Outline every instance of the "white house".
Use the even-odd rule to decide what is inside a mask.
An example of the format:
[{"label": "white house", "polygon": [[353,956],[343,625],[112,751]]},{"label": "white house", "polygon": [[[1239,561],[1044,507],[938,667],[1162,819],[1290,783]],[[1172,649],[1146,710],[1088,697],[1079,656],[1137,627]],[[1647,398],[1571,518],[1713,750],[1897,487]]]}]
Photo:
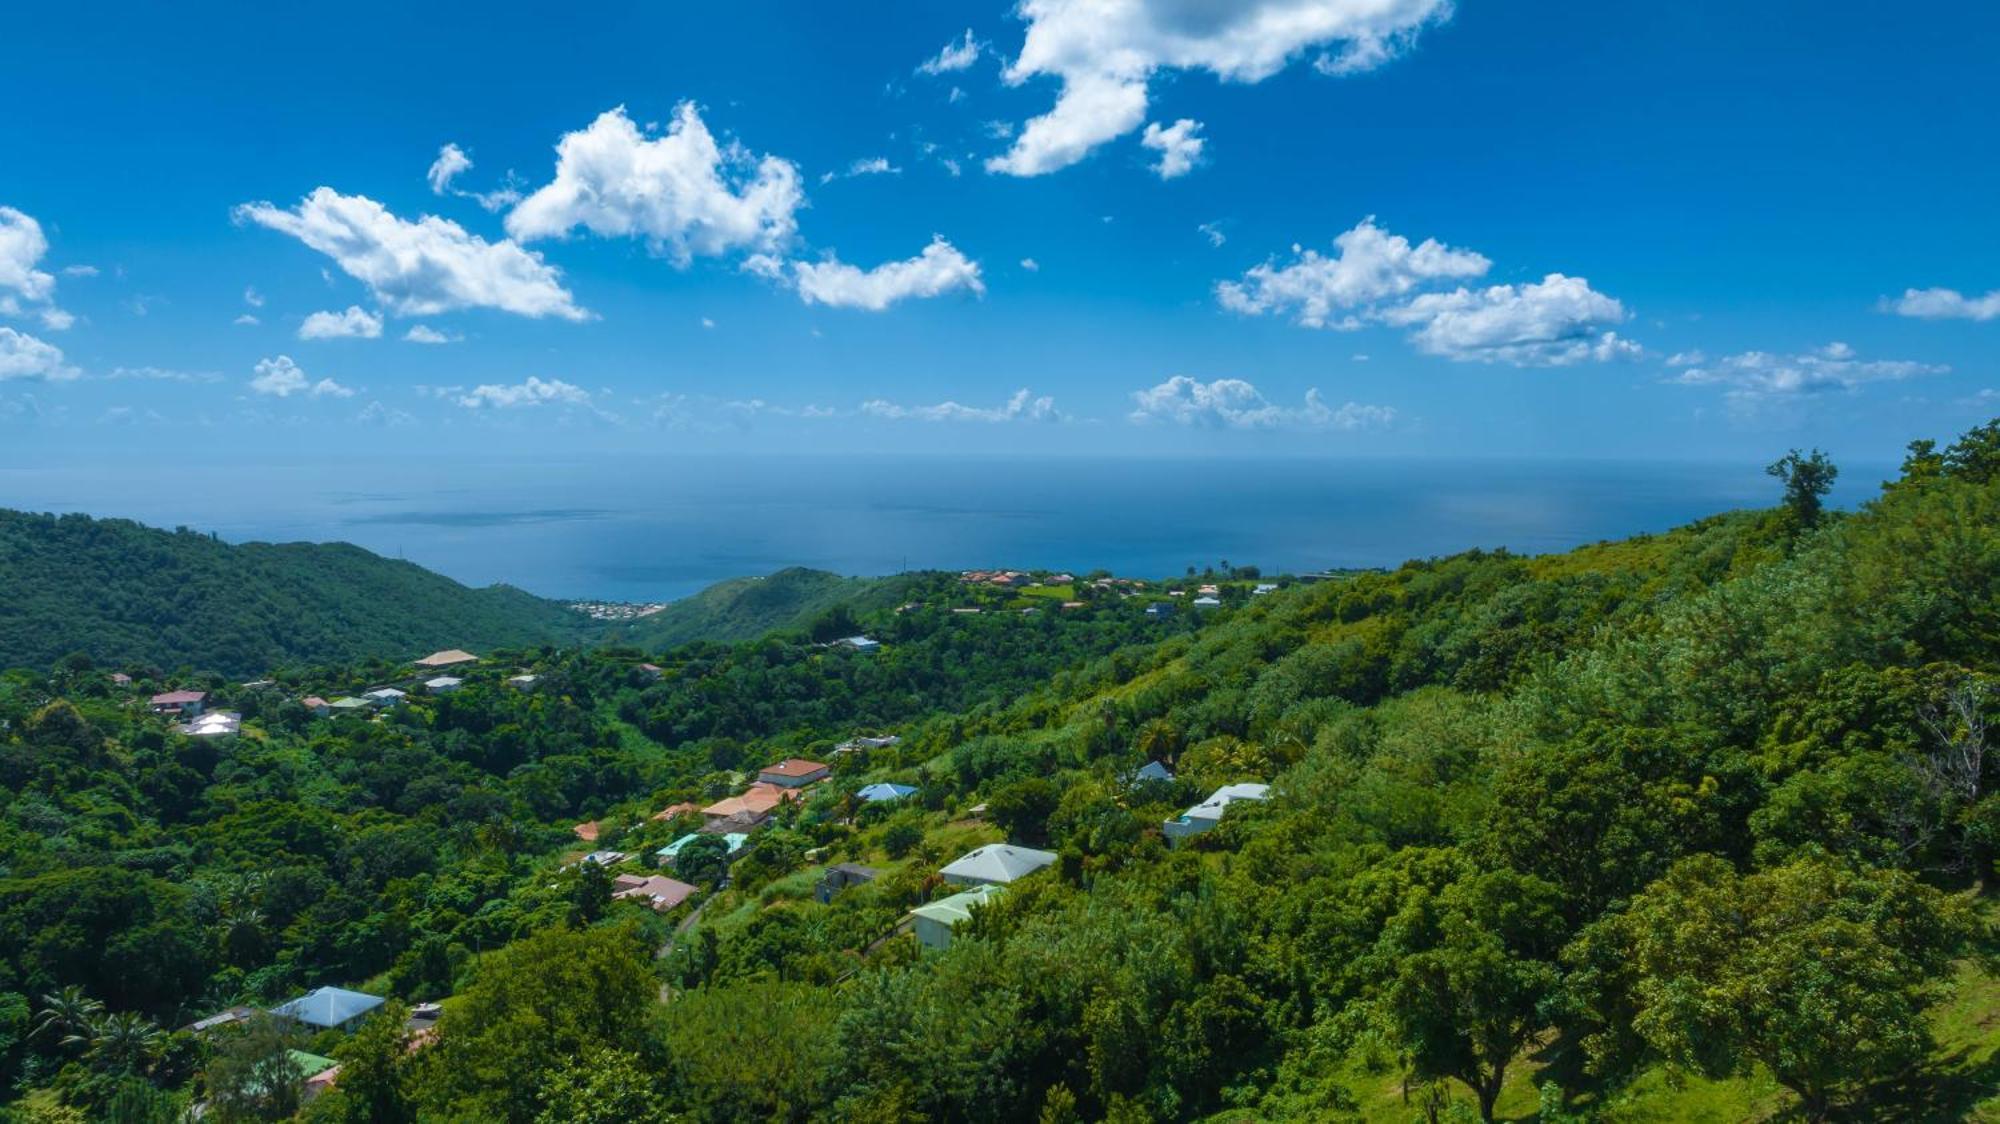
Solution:
[{"label": "white house", "polygon": [[1219,599],[1213,596],[1202,596],[1195,599],[1192,603],[1193,607],[1198,610],[1208,610],[1221,607],[1222,603]]},{"label": "white house", "polygon": [[463,680],[457,677],[449,676],[439,676],[425,681],[424,685],[427,691],[432,694],[445,694],[458,690],[463,684]]},{"label": "white house", "polygon": [[395,687],[384,687],[365,692],[363,696],[374,705],[380,707],[392,707],[401,703],[407,696],[407,692]]},{"label": "white house", "polygon": [[1268,800],[1270,785],[1261,783],[1240,783],[1221,787],[1202,802],[1190,808],[1176,819],[1165,821],[1163,826],[1166,837],[1172,842],[1213,829],[1220,821],[1230,803],[1240,800]]}]

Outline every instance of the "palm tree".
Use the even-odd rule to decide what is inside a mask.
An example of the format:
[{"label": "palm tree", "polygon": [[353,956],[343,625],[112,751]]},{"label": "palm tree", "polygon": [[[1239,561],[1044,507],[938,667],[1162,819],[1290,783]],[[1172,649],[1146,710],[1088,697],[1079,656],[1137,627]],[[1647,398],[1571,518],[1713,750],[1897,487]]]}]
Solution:
[{"label": "palm tree", "polygon": [[33,1033],[37,1036],[58,1035],[62,1045],[86,1040],[90,1028],[103,1013],[103,1004],[87,995],[79,985],[68,985],[54,992],[43,996],[43,1006]]},{"label": "palm tree", "polygon": [[90,1030],[88,1055],[94,1067],[106,1072],[119,1071],[142,1074],[148,1070],[160,1051],[165,1036],[153,1020],[135,1012],[119,1012],[101,1019]]}]

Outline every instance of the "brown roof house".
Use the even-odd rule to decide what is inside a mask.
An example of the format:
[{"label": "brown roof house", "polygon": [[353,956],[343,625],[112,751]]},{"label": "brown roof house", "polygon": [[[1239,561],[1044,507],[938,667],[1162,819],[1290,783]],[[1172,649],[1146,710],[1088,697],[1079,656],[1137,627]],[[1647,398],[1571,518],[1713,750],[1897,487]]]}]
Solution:
[{"label": "brown roof house", "polygon": [[428,668],[444,668],[479,662],[479,657],[460,649],[450,649],[437,652],[415,661],[416,666]]},{"label": "brown roof house", "polygon": [[710,833],[740,831],[762,825],[776,808],[795,795],[786,789],[760,783],[753,785],[742,794],[722,800],[700,810],[705,822],[702,830]]},{"label": "brown roof house", "polygon": [[149,699],[149,706],[152,712],[158,714],[173,714],[191,717],[202,713],[206,697],[204,692],[184,690],[177,690],[154,695]]},{"label": "brown roof house", "polygon": [[763,784],[787,788],[800,788],[826,778],[831,774],[829,765],[802,759],[788,758],[759,771],[758,781]]},{"label": "brown roof house", "polygon": [[693,885],[660,875],[646,876],[620,875],[613,878],[613,900],[642,900],[658,912],[667,912],[683,903],[698,890]]}]

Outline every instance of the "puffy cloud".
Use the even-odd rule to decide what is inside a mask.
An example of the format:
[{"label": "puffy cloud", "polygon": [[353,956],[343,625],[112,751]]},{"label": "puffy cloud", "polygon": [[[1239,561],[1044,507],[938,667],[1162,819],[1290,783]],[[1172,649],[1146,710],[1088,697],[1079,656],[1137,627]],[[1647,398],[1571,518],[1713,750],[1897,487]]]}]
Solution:
[{"label": "puffy cloud", "polygon": [[507,231],[521,241],[563,236],[578,226],[604,237],[642,237],[651,249],[685,266],[696,255],[718,255],[736,250],[777,248],[795,234],[795,212],[803,200],[799,175],[792,163],[774,156],[754,158],[738,144],[720,147],[692,103],[681,103],[666,134],[649,140],[619,106],[602,114],[586,129],[566,134],[557,145],[557,166],[553,181],[523,199],[505,218]]},{"label": "puffy cloud", "polygon": [[427,180],[434,195],[445,195],[457,175],[473,167],[471,159],[454,143],[447,143],[441,147],[435,160],[427,171]]},{"label": "puffy cloud", "polygon": [[1444,289],[1443,283],[1482,276],[1492,267],[1486,256],[1428,239],[1417,245],[1378,226],[1372,217],[1334,239],[1337,253],[1329,257],[1293,246],[1293,260],[1283,265],[1268,261],[1215,289],[1221,306],[1246,315],[1289,314],[1306,327],[1354,330],[1373,323],[1409,328],[1411,341],[1423,352],[1458,361],[1552,366],[1637,355],[1640,349],[1611,330],[1628,317],[1620,301],[1592,289],[1586,279],[1551,272],[1539,283]]},{"label": "puffy cloud", "polygon": [[463,308],[493,308],[529,317],[555,316],[578,321],[589,316],[560,284],[560,273],[538,255],[509,241],[490,243],[448,220],[427,215],[414,222],[403,220],[365,196],[345,196],[321,186],[291,211],[263,202],[238,206],[236,217],[287,234],[333,259],[342,270],[366,284],[377,301],[400,315],[432,315]]},{"label": "puffy cloud", "polygon": [[1887,308],[1901,316],[1924,319],[1963,319],[1986,321],[2000,318],[2000,289],[1981,296],[1969,297],[1953,289],[1931,288],[1927,289],[1909,289],[1899,298],[1885,302]]},{"label": "puffy cloud", "polygon": [[968,28],[961,38],[946,44],[939,53],[917,67],[919,73],[934,75],[965,70],[976,64],[986,45],[976,40],[972,30]]},{"label": "puffy cloud", "polygon": [[1174,376],[1159,385],[1132,393],[1135,408],[1128,418],[1142,424],[1158,422],[1213,429],[1310,429],[1351,431],[1389,426],[1396,416],[1393,408],[1349,402],[1337,407],[1328,406],[1316,388],[1308,390],[1300,408],[1282,407],[1271,402],[1251,383],[1238,379],[1219,379],[1206,383],[1187,376]]},{"label": "puffy cloud", "polygon": [[1217,296],[1224,308],[1250,315],[1291,313],[1306,327],[1357,328],[1380,301],[1404,296],[1428,282],[1482,276],[1491,266],[1490,260],[1475,252],[1449,247],[1431,238],[1417,245],[1378,226],[1372,216],[1333,239],[1337,252],[1332,258],[1294,245],[1294,261],[1281,266],[1266,262],[1248,271],[1241,280],[1218,284]]},{"label": "puffy cloud", "polygon": [[1609,330],[1628,316],[1620,301],[1595,291],[1584,278],[1551,273],[1538,283],[1427,293],[1382,314],[1387,323],[1414,328],[1411,338],[1420,351],[1454,360],[1509,364],[1517,366],[1561,366],[1589,360],[1603,361],[1640,354],[1638,346]]},{"label": "puffy cloud", "polygon": [[67,381],[80,377],[80,371],[66,363],[61,349],[37,338],[0,325],[0,381],[15,379],[54,381]]},{"label": "puffy cloud", "polygon": [[318,311],[307,316],[298,330],[298,338],[302,340],[316,340],[346,338],[362,338],[373,339],[382,336],[382,318],[357,306],[351,306],[343,312]]},{"label": "puffy cloud", "polygon": [[1150,79],[1160,70],[1202,69],[1226,81],[1255,83],[1276,73],[1305,52],[1322,46],[1339,48],[1321,69],[1330,73],[1351,73],[1375,67],[1394,57],[1425,25],[1448,17],[1452,0],[1241,0],[1230,4],[1192,3],[1187,0],[1023,0],[1016,12],[1029,23],[1021,52],[1003,73],[1007,82],[1018,85],[1041,75],[1058,79],[1062,88],[1051,111],[1028,122],[1008,152],[987,162],[990,171],[1025,176],[1047,174],[1077,162],[1097,146],[1137,129],[1145,118]]},{"label": "puffy cloud", "polygon": [[[935,238],[917,257],[884,263],[866,271],[833,258],[820,262],[792,262],[792,280],[805,303],[880,311],[903,299],[932,297],[960,289],[984,294],[978,263],[967,258],[940,235]],[[754,272],[770,273],[771,265],[761,262],[750,265]]]},{"label": "puffy cloud", "polygon": [[482,384],[455,398],[456,403],[469,409],[495,408],[502,409],[538,406],[543,404],[590,405],[591,397],[588,391],[559,379],[544,380],[530,375],[523,383],[510,385]]},{"label": "puffy cloud", "polygon": [[356,392],[327,377],[315,382],[286,355],[261,360],[254,366],[255,374],[248,384],[252,391],[258,395],[288,398],[295,394],[304,394],[312,398],[328,397],[349,398]]},{"label": "puffy cloud", "polygon": [[951,401],[925,406],[905,406],[882,399],[868,400],[861,405],[860,412],[875,417],[896,420],[916,420],[932,422],[1054,422],[1066,420],[1050,396],[1034,396],[1024,387],[1010,397],[1007,403],[998,407],[973,407]]},{"label": "puffy cloud", "polygon": [[1192,170],[1201,157],[1206,141],[1198,135],[1203,126],[1193,119],[1183,118],[1164,128],[1156,122],[1147,125],[1142,136],[1142,146],[1160,153],[1159,161],[1152,166],[1152,170],[1163,180],[1177,178]]},{"label": "puffy cloud", "polygon": [[1921,376],[1948,373],[1950,367],[1905,360],[1864,360],[1846,343],[1834,342],[1814,351],[1789,355],[1758,351],[1745,352],[1687,368],[1671,380],[1682,385],[1723,387],[1730,398],[1741,403],[1854,390],[1867,383],[1904,380]]},{"label": "puffy cloud", "polygon": [[48,242],[38,221],[31,216],[12,207],[0,206],[0,315],[18,316],[27,314],[23,303],[42,306],[35,310],[46,328],[63,331],[74,323],[74,317],[54,305],[55,276],[36,267],[48,249]]},{"label": "puffy cloud", "polygon": [[409,329],[402,338],[407,342],[436,345],[457,342],[460,337],[444,333],[423,324],[416,324]]},{"label": "puffy cloud", "polygon": [[1021,268],[1028,272],[1039,272],[1040,268],[1039,262],[1033,258],[1023,258],[1019,263]]}]

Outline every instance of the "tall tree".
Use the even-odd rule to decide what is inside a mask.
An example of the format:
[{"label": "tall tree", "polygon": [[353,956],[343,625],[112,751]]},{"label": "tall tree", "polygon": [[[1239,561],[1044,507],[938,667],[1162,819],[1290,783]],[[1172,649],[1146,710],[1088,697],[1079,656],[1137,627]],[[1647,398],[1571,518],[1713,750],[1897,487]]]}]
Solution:
[{"label": "tall tree", "polygon": [[1802,528],[1816,525],[1821,515],[1823,498],[1831,490],[1839,469],[1816,447],[1807,455],[1795,449],[1767,468],[1767,473],[1784,483],[1784,505]]}]

